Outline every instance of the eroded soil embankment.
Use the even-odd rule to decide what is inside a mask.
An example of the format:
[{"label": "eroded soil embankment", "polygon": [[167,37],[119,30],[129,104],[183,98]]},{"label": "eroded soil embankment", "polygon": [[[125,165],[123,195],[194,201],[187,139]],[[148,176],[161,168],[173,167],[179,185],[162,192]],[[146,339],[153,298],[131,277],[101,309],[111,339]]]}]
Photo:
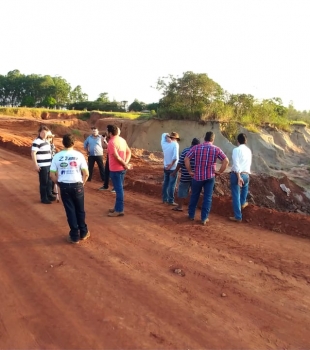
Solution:
[{"label": "eroded soil embankment", "polygon": [[[250,194],[249,200],[251,204],[244,212],[244,220],[252,225],[265,227],[274,231],[293,235],[308,236],[309,217],[302,215],[288,212],[309,212],[309,200],[305,194],[303,189],[292,182],[285,176],[280,180],[271,176],[261,175],[251,175]],[[137,149],[133,149],[133,156],[132,161],[134,166],[134,170],[127,173],[125,184],[126,188],[156,196],[160,200],[161,196],[162,166],[161,153],[156,152],[154,153]],[[30,158],[30,149],[31,143],[36,134],[38,124],[37,121],[15,121],[5,120],[0,127],[1,131],[0,136],[0,146],[7,149],[24,155]],[[228,176],[228,174],[220,178],[217,178],[212,211],[224,216],[231,216],[232,212]],[[78,125],[81,127],[80,134],[81,140],[76,143],[76,148],[83,152],[82,142],[83,138],[83,132],[88,132],[89,125],[85,122],[78,121],[76,126],[73,119],[66,126],[67,121],[63,121],[65,125],[56,125],[51,121],[54,134],[58,132],[58,136],[62,133],[74,130]],[[291,194],[289,197],[280,188],[280,183],[284,184],[291,189]],[[58,149],[62,149],[61,138],[56,136],[55,143]],[[94,177],[99,180],[96,167]],[[123,125],[123,130],[129,131]],[[278,213],[279,210],[287,213]],[[111,123],[111,121],[105,121],[105,123]]]}]

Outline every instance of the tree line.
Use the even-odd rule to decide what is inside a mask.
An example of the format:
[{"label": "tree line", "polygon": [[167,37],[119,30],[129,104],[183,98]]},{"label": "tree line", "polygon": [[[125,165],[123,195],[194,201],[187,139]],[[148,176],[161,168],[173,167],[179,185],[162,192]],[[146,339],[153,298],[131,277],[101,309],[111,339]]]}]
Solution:
[{"label": "tree line", "polygon": [[63,78],[59,76],[40,75],[36,74],[26,75],[22,74],[19,70],[13,70],[4,75],[0,75],[0,106],[21,107],[32,107],[45,108],[85,110],[89,111],[93,110],[119,112],[124,112],[127,110],[141,111],[144,109],[153,109],[158,107],[146,104],[137,100],[128,106],[128,101],[110,101],[107,92],[101,93],[95,101],[89,101],[87,94],[83,92],[81,86],[79,85],[72,89],[71,85]]},{"label": "tree line", "polygon": [[272,124],[284,129],[289,125],[290,121],[295,120],[303,121],[307,123],[310,121],[310,111],[297,111],[292,104],[285,108],[280,97],[275,97],[258,101],[252,94],[231,94],[223,89],[219,84],[203,73],[184,72],[182,77],[171,76],[159,78],[155,88],[162,93],[162,98],[157,102],[147,104],[136,99],[129,106],[127,101],[110,101],[107,92],[101,93],[95,101],[89,101],[88,96],[79,85],[72,89],[70,84],[63,78],[59,76],[40,75],[36,74],[24,75],[18,70],[12,70],[5,75],[0,75],[0,105],[16,107],[39,107],[60,109],[64,108],[89,111],[93,110],[119,112],[131,111],[140,112],[144,110],[152,111],[152,115],[156,114],[157,118],[168,119],[217,120],[225,122],[239,122],[244,125],[251,125]]},{"label": "tree line", "polygon": [[310,111],[297,111],[291,103],[288,107],[284,106],[281,98],[275,97],[268,99],[259,100],[250,94],[231,94],[223,89],[218,83],[209,78],[207,74],[197,74],[190,71],[184,73],[182,77],[175,77],[171,75],[163,78],[159,78],[157,82],[157,89],[162,92],[163,97],[159,102],[158,113],[158,117],[166,119],[218,120],[224,122],[239,122],[244,125],[259,125],[270,124],[278,127],[284,129],[288,128],[291,121],[299,121],[310,122]]}]

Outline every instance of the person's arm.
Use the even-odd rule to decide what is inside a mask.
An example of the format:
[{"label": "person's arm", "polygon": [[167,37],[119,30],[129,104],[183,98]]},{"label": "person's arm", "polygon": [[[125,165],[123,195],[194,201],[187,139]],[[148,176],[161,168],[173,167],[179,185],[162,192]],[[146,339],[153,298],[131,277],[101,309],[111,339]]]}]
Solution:
[{"label": "person's arm", "polygon": [[131,150],[128,146],[127,144],[126,146],[126,153],[125,162],[128,166],[129,161],[130,163],[131,155]]},{"label": "person's arm", "polygon": [[50,171],[50,176],[51,180],[55,183],[58,183],[58,175],[57,171]]},{"label": "person's arm", "polygon": [[84,149],[87,153],[88,156],[89,154],[89,138],[88,136],[84,143]]},{"label": "person's arm", "polygon": [[226,169],[227,168],[229,163],[229,160],[226,156],[225,158],[222,162],[220,169],[216,172],[217,175],[221,175]]},{"label": "person's arm", "polygon": [[175,176],[181,168],[181,167],[180,163],[178,163],[176,168],[171,174],[171,176]]},{"label": "person's arm", "polygon": [[82,175],[83,186],[84,186],[89,176],[89,172],[87,167],[86,169],[81,169]]},{"label": "person's arm", "polygon": [[38,152],[33,150],[31,153],[31,156],[35,166],[35,170],[38,172],[40,172],[40,168],[41,169],[39,165],[37,164],[37,160],[36,153]]},{"label": "person's arm", "polygon": [[190,159],[187,155],[184,159],[184,163],[187,170],[191,177],[195,176],[194,175],[194,173],[191,168],[190,161]]},{"label": "person's arm", "polygon": [[173,156],[173,159],[171,163],[167,165],[165,169],[168,170],[170,170],[177,161],[178,159],[178,145],[176,142],[175,144]]},{"label": "person's arm", "polygon": [[106,136],[101,136],[102,143],[102,147],[103,149],[107,149],[108,142]]},{"label": "person's arm", "polygon": [[171,139],[167,136],[169,136],[169,133],[163,133],[161,139],[161,144],[162,148],[166,143],[171,143]]},{"label": "person's arm", "polygon": [[237,148],[235,148],[232,153],[232,155],[233,167],[238,179],[238,184],[241,188],[243,186],[244,182],[241,176],[240,171],[241,171],[239,159],[239,149]]}]

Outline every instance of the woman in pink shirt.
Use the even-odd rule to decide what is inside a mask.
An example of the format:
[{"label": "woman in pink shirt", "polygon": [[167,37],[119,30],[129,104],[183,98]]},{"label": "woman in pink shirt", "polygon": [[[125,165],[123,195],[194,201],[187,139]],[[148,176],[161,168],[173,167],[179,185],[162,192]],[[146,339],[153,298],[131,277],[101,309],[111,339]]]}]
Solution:
[{"label": "woman in pink shirt", "polygon": [[119,136],[118,127],[114,125],[108,125],[107,128],[108,135],[110,139],[108,143],[108,155],[109,161],[110,175],[116,195],[116,199],[114,208],[109,210],[108,216],[112,217],[123,216],[124,214],[124,193],[123,186],[124,178],[126,171],[129,167],[129,163],[131,156],[131,151],[127,144],[126,140]]}]

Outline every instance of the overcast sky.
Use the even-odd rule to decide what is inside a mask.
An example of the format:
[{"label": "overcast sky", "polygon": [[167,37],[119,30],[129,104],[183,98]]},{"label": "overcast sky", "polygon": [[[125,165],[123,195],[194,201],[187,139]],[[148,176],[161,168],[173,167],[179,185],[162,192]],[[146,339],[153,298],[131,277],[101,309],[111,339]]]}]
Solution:
[{"label": "overcast sky", "polygon": [[252,94],[258,99],[280,97],[286,106],[292,101],[297,110],[310,110],[310,0],[0,0],[1,18],[0,74],[4,75],[17,68],[22,74],[58,75],[67,80],[73,88],[79,84],[91,100],[97,99],[99,93],[107,92],[110,99],[132,101],[136,98],[146,103],[157,102],[162,95],[154,88],[158,78],[169,75],[182,76],[184,72],[205,73],[228,92]]}]

